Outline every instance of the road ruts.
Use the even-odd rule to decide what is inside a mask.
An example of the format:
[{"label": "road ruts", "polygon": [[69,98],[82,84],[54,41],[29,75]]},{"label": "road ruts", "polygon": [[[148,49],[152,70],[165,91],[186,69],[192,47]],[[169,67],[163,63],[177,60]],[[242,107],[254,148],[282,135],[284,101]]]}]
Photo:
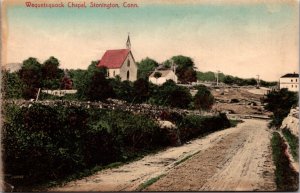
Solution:
[{"label": "road ruts", "polygon": [[274,168],[271,156],[271,149],[270,144],[271,132],[267,126],[267,121],[263,120],[246,120],[239,128],[239,129],[225,136],[219,141],[209,148],[205,149],[179,165],[170,170],[166,175],[150,186],[144,189],[146,191],[274,191],[276,187],[274,181]]}]

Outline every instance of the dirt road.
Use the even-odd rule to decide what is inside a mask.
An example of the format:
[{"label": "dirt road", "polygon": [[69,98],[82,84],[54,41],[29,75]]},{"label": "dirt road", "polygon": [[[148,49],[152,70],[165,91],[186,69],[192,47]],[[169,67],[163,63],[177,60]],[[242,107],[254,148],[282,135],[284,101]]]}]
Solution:
[{"label": "dirt road", "polygon": [[[203,138],[192,141],[188,144],[178,147],[169,148],[156,154],[147,156],[142,159],[135,162],[112,169],[103,170],[89,177],[79,180],[71,182],[62,187],[51,188],[50,191],[133,191],[138,189],[140,185],[155,177],[165,174],[158,181],[144,189],[147,191],[212,191],[225,190],[229,191],[236,190],[243,190],[247,191],[256,190],[275,190],[274,177],[273,171],[274,169],[271,157],[270,141],[271,133],[267,127],[267,121],[261,120],[251,120],[249,119],[236,127],[213,133]],[[181,162],[186,157],[191,157],[185,161]]]}]

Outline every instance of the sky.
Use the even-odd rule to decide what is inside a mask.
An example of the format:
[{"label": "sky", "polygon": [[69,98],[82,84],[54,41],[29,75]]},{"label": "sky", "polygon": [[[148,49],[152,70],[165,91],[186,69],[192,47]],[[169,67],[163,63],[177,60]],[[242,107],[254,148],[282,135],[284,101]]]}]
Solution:
[{"label": "sky", "polygon": [[86,2],[87,8],[29,8],[25,6],[25,0],[6,1],[4,16],[6,20],[3,27],[7,39],[4,53],[5,63],[19,63],[30,57],[36,57],[41,63],[51,56],[58,58],[61,64],[61,68],[75,69],[79,68],[84,69],[94,60],[100,60],[105,51],[109,49],[124,49],[128,33],[130,34],[133,56],[137,62],[147,57],[154,59],[160,63],[176,55],[184,55],[192,58],[199,71],[215,71],[219,70],[224,73],[245,78],[255,78],[258,74],[263,80],[276,81],[286,73],[298,72],[299,60],[299,1],[279,0],[268,1],[230,0],[225,1],[217,0],[208,1],[204,0],[168,1],[134,0],[130,3],[137,3],[138,8],[125,8],[121,6],[125,1],[115,0],[107,1],[93,0],[97,3],[120,3],[120,8],[89,8],[91,0],[73,1],[56,0],[48,1],[41,1],[31,0],[32,3],[37,2],[58,3],[63,2],[66,6],[68,2]]}]

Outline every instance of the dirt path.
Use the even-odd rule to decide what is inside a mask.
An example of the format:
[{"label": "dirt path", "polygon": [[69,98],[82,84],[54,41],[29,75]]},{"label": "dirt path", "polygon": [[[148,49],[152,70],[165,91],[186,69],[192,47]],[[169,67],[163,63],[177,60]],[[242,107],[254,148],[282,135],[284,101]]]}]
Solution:
[{"label": "dirt path", "polygon": [[[167,191],[210,190],[274,190],[275,186],[273,182],[273,171],[269,146],[270,138],[270,133],[267,128],[267,122],[260,120],[245,120],[245,122],[236,127],[213,133],[201,139],[194,140],[184,146],[170,148],[153,155],[149,155],[140,160],[121,166],[117,168],[104,170],[83,179],[71,182],[62,187],[51,188],[50,191],[134,191],[143,183],[162,174],[167,174],[145,190]],[[178,165],[181,160],[190,155],[195,155]]]},{"label": "dirt path", "polygon": [[248,120],[243,124],[241,124],[238,130],[232,132],[214,145],[204,151],[200,152],[182,164],[172,169],[168,174],[146,189],[148,191],[206,191],[251,191],[255,190],[264,191],[268,190],[269,191],[275,190],[273,167],[271,155],[270,139],[271,135],[269,130],[267,128],[267,122],[260,120]]}]

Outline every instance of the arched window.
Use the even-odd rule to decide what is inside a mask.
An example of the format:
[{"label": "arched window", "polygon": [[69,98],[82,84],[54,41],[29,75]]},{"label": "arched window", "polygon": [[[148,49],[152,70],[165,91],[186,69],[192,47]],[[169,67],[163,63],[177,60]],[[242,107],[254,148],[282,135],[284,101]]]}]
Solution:
[{"label": "arched window", "polygon": [[113,75],[115,78],[115,71],[113,71]]},{"label": "arched window", "polygon": [[127,80],[129,80],[129,79],[130,74],[128,70],[127,72]]},{"label": "arched window", "polygon": [[130,66],[130,60],[128,58],[127,65],[129,68]]}]

